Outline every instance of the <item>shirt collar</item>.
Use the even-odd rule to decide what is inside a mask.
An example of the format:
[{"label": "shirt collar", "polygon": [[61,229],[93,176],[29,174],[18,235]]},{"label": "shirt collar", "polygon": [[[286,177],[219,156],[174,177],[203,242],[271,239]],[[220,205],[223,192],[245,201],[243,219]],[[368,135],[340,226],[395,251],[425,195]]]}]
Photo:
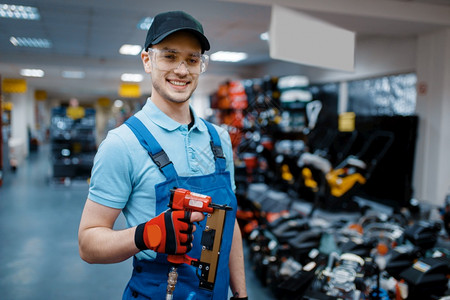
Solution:
[{"label": "shirt collar", "polygon": [[[160,127],[165,129],[169,131],[173,131],[177,129],[183,125],[174,120],[168,116],[163,112],[152,102],[150,98],[148,98],[146,103],[142,109],[146,116],[154,123]],[[206,125],[203,122],[197,115],[190,105],[190,110],[193,116],[195,121],[192,130],[197,129],[200,131],[206,131],[207,129]]]}]

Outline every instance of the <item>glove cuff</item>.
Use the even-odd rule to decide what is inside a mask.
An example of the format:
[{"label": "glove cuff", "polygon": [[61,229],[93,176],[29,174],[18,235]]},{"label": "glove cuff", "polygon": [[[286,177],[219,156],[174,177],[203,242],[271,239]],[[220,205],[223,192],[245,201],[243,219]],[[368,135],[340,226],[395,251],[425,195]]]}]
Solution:
[{"label": "glove cuff", "polygon": [[134,239],[136,247],[142,251],[143,250],[147,250],[148,248],[145,243],[144,240],[144,234],[145,224],[147,223],[142,223],[136,227],[135,235]]}]

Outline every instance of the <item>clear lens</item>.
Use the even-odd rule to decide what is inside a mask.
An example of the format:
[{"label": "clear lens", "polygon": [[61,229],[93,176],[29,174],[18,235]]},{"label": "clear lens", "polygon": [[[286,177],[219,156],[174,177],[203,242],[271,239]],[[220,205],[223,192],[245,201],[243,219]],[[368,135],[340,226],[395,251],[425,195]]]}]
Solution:
[{"label": "clear lens", "polygon": [[200,74],[206,71],[207,66],[209,61],[209,56],[204,54],[194,52],[183,52],[175,50],[161,49],[149,48],[148,50],[149,56],[151,52],[152,54],[153,60],[157,68],[163,71],[170,71],[174,70],[178,68],[183,64],[187,69],[189,73],[194,74]]}]

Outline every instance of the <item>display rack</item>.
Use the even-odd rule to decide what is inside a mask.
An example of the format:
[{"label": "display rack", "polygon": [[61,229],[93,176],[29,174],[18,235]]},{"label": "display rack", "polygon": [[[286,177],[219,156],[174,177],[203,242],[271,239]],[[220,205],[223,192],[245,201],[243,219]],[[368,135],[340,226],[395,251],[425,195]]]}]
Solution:
[{"label": "display rack", "polygon": [[[213,122],[225,124],[230,132],[235,152],[235,179],[237,203],[236,217],[248,250],[247,260],[259,281],[277,300],[298,299],[318,300],[323,299],[441,299],[449,294],[450,259],[448,230],[444,233],[440,220],[430,218],[425,206],[420,206],[409,201],[412,196],[412,175],[418,120],[416,115],[383,115],[378,113],[388,111],[381,107],[374,116],[354,113],[351,126],[342,126],[342,117],[337,114],[339,85],[331,83],[309,87],[310,99],[304,89],[290,84],[280,85],[273,79],[246,80],[247,106],[235,108],[230,83],[220,87],[217,93],[211,97],[211,106],[215,113]],[[404,298],[404,290],[412,290],[408,297]],[[402,112],[411,110],[402,107]]]},{"label": "display rack", "polygon": [[50,130],[51,155],[52,169],[52,176],[54,180],[66,182],[71,179],[85,179],[89,178],[96,150],[95,127],[95,109],[84,109],[84,114],[78,118],[74,119],[68,116],[65,107],[59,107],[52,110]]}]

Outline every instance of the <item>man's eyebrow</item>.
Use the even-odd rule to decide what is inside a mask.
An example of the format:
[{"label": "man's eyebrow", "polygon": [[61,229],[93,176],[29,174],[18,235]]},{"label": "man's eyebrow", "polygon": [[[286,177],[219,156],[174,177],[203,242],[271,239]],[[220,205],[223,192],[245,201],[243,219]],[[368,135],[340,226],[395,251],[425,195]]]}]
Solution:
[{"label": "man's eyebrow", "polygon": [[173,48],[164,47],[160,50],[163,50],[173,52],[180,52],[178,50]]},{"label": "man's eyebrow", "polygon": [[166,47],[161,48],[161,50],[166,50],[176,52],[183,52],[195,54],[201,53],[201,51],[197,51],[191,50],[193,51],[187,50],[181,50],[174,48],[170,48],[166,46]]},{"label": "man's eyebrow", "polygon": [[179,51],[179,50],[174,48],[170,48],[166,46],[166,47],[161,48],[160,50],[166,51],[170,53],[176,53],[174,54],[181,53],[186,53],[191,57],[199,57],[201,56],[201,52],[199,51]]}]

